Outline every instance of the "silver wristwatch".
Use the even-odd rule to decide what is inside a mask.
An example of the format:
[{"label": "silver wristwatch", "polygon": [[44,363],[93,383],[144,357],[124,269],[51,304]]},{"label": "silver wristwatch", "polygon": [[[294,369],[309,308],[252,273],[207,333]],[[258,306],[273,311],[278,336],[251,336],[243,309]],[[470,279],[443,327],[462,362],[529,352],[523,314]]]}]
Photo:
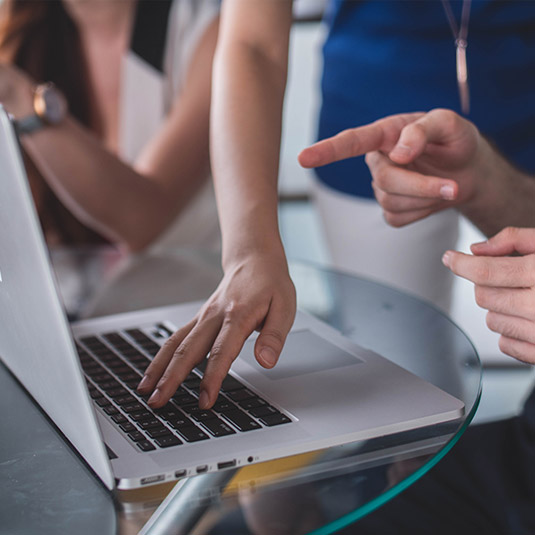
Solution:
[{"label": "silver wristwatch", "polygon": [[53,83],[49,82],[37,86],[34,92],[34,101],[33,99],[34,114],[22,118],[15,121],[17,131],[19,135],[29,134],[49,125],[56,125],[61,123],[67,114],[67,102],[61,91],[59,91]]}]

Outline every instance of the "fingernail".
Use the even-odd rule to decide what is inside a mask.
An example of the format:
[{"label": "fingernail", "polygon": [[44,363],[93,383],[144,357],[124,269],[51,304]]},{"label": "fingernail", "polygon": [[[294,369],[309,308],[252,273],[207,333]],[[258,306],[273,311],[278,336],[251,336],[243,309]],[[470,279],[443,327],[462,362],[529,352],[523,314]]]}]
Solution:
[{"label": "fingernail", "polygon": [[207,391],[206,390],[202,390],[200,391],[199,400],[199,407],[204,410],[208,408],[210,404],[210,397]]},{"label": "fingernail", "polygon": [[443,199],[448,200],[454,200],[455,196],[455,192],[453,187],[450,185],[443,185],[440,189],[440,194]]},{"label": "fingernail", "polygon": [[153,393],[149,399],[148,402],[149,406],[151,404],[157,403],[160,401],[161,397],[161,393],[159,389],[157,388]]},{"label": "fingernail", "polygon": [[140,382],[137,387],[137,391],[142,390],[147,387],[149,381],[148,376],[143,376],[142,380]]},{"label": "fingernail", "polygon": [[273,349],[269,347],[265,347],[260,350],[259,355],[260,358],[266,366],[271,367],[272,367],[276,364],[277,360],[277,356]]},{"label": "fingernail", "polygon": [[442,258],[442,262],[446,267],[450,268],[451,260],[451,254],[448,250],[443,256]]},{"label": "fingernail", "polygon": [[403,144],[397,144],[391,152],[397,154],[395,155],[404,156],[409,156],[411,153],[411,147],[408,146]]}]

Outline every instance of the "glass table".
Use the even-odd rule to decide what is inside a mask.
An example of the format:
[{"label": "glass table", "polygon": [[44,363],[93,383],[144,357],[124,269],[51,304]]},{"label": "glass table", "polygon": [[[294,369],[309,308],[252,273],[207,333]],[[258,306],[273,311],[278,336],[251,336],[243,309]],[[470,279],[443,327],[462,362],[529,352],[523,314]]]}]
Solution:
[{"label": "glass table", "polygon": [[[475,349],[460,329],[432,305],[382,285],[316,266],[292,262],[291,272],[297,291],[299,307],[333,326],[361,346],[375,351],[465,402],[465,413],[459,420],[236,469],[201,475],[175,482],[131,491],[107,492],[4,367],[0,367],[0,402],[4,410],[0,418],[2,437],[0,444],[0,518],[7,533],[41,533],[176,535],[304,534],[325,535],[339,531],[393,499],[438,463],[460,438],[474,416],[481,393],[481,366]],[[217,285],[221,272],[214,255],[188,251],[147,254],[124,258],[113,250],[57,251],[52,255],[70,317],[98,315],[206,298]]]}]

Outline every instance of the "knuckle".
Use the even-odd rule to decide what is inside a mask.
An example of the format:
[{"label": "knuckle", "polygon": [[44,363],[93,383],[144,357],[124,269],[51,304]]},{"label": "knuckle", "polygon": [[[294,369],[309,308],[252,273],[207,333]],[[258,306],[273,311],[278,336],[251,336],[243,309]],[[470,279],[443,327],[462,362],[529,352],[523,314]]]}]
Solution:
[{"label": "knuckle", "polygon": [[375,171],[381,159],[380,153],[377,151],[374,151],[366,153],[365,158],[365,162],[373,173],[375,173]]},{"label": "knuckle", "polygon": [[218,316],[219,314],[220,308],[217,301],[211,301],[204,304],[199,313],[199,320],[209,320]]},{"label": "knuckle", "polygon": [[478,285],[475,285],[474,290],[475,300],[477,305],[482,308],[488,308],[487,293],[484,288]]},{"label": "knuckle", "polygon": [[535,286],[535,254],[530,254],[525,257],[526,269],[528,276],[528,282],[529,286]]},{"label": "knuckle", "polygon": [[451,130],[456,129],[459,123],[460,117],[456,113],[451,110],[443,108],[438,108],[430,111],[428,115],[430,119],[436,119],[437,122],[443,126],[445,130]]},{"label": "knuckle", "polygon": [[271,347],[276,346],[273,348],[282,348],[284,343],[285,337],[282,332],[277,329],[263,329],[261,335],[262,339],[264,340],[268,339]]},{"label": "knuckle", "polygon": [[391,226],[395,228],[398,228],[403,226],[403,222],[397,214],[384,210],[383,212],[383,216],[386,222]]},{"label": "knuckle", "polygon": [[491,268],[487,262],[481,262],[475,269],[474,278],[482,284],[488,283],[491,278]]},{"label": "knuckle", "polygon": [[251,325],[252,321],[252,316],[247,306],[239,302],[233,301],[228,304],[225,308],[225,324],[240,329],[246,329]]},{"label": "knuckle", "polygon": [[505,228],[499,233],[501,237],[505,238],[508,240],[513,239],[517,234],[518,229],[514,227],[509,226]]},{"label": "knuckle", "polygon": [[224,348],[221,342],[216,341],[212,347],[210,351],[210,360],[212,364],[218,362],[225,360],[225,357],[226,353],[224,352]]},{"label": "knuckle", "polygon": [[380,201],[378,198],[378,202],[380,203],[384,210],[394,213],[401,211],[400,201],[399,197],[384,193]]},{"label": "knuckle", "polygon": [[165,341],[160,350],[170,351],[174,352],[179,345],[180,344],[180,340],[179,336],[176,332],[172,335],[166,340]]},{"label": "knuckle", "polygon": [[491,331],[496,332],[500,332],[499,329],[499,324],[498,319],[496,314],[492,312],[488,312],[486,316],[486,322],[487,326]]}]

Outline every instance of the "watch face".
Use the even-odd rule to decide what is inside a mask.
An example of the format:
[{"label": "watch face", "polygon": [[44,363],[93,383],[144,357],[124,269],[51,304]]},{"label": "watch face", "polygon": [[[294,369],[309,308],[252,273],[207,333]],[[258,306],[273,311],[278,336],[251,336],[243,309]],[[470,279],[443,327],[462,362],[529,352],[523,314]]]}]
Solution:
[{"label": "watch face", "polygon": [[36,111],[39,116],[49,124],[59,124],[65,116],[67,109],[66,101],[62,94],[51,84],[47,84],[46,86],[38,88],[36,92]]}]

